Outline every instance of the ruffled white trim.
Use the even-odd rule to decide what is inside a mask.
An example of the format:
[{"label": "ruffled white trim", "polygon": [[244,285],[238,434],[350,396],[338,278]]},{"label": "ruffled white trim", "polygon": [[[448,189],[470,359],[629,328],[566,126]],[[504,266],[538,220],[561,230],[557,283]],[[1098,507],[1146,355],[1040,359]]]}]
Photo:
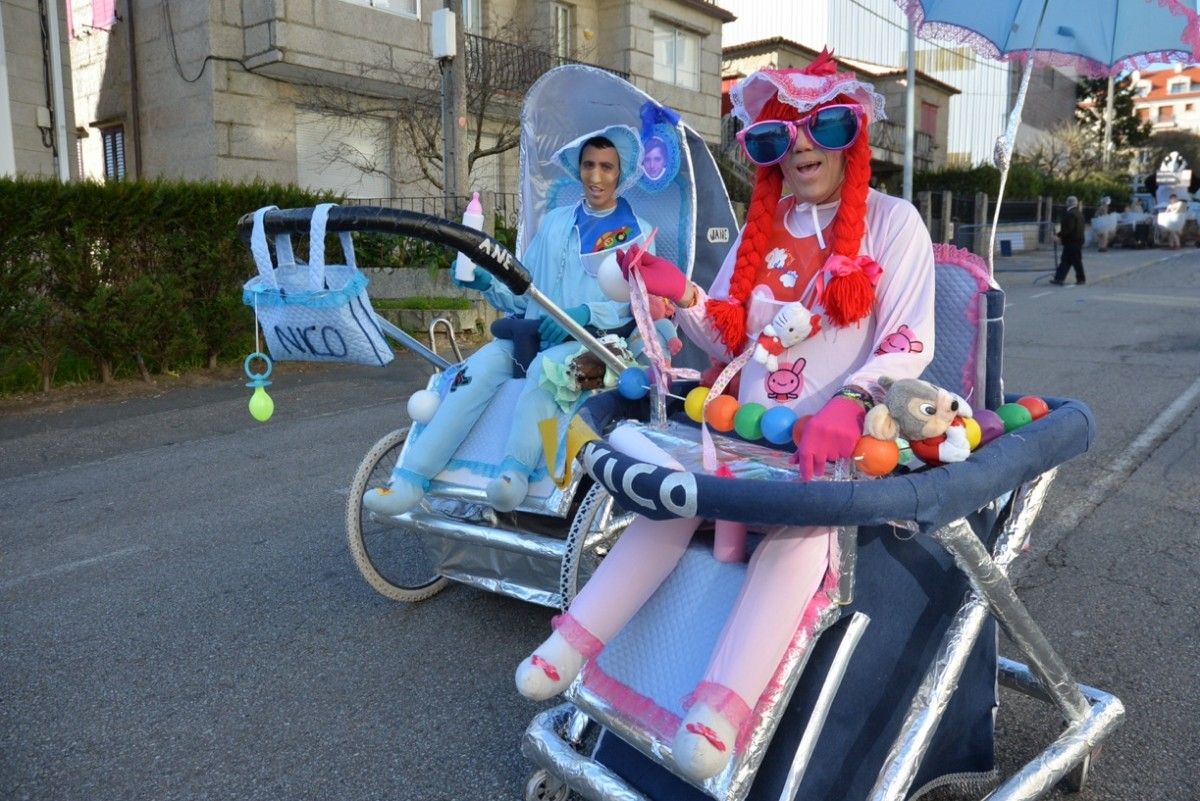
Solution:
[{"label": "ruffled white trim", "polygon": [[[1161,63],[1196,61],[1200,56],[1200,15],[1177,0],[1146,0],[1147,4],[1155,2],[1173,15],[1184,17],[1184,27],[1180,35],[1181,43],[1188,47],[1165,47],[1161,49],[1122,54],[1110,63],[1105,63],[1079,53],[1058,51],[1040,47],[1032,53],[1035,65],[1072,68],[1081,73],[1091,76],[1114,76],[1126,71],[1141,70]],[[926,20],[921,0],[896,0],[898,6],[907,14],[918,38],[963,44],[987,59],[1021,64],[1030,57],[1030,50],[1003,52],[991,40],[974,30],[950,23]]]},{"label": "ruffled white trim", "polygon": [[[849,95],[867,112],[869,122],[886,119],[884,98],[874,90],[873,84],[858,80],[850,73],[838,73],[832,76],[804,76],[790,72],[785,79],[783,71],[759,70],[738,83],[729,91],[733,107],[732,112],[745,126],[753,123],[770,96],[775,95],[783,102],[794,107],[803,113],[842,94]],[[764,87],[758,86],[764,81],[771,85],[770,91],[763,91]],[[804,86],[797,85],[797,78],[803,79]]]}]

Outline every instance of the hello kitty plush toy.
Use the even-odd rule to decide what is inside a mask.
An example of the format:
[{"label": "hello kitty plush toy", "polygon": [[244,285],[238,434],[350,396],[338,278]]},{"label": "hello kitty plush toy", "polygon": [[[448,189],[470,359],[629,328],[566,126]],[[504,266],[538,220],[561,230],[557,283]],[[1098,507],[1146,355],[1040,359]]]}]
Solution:
[{"label": "hello kitty plush toy", "polygon": [[792,302],[782,308],[758,336],[752,358],[773,372],[779,369],[779,355],[789,348],[820,332],[820,316],[812,313],[801,302]]}]

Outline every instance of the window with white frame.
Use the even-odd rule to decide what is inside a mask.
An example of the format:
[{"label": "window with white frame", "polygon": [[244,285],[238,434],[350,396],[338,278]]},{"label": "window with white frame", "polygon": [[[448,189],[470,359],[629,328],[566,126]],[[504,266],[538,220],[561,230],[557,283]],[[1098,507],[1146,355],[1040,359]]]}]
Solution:
[{"label": "window with white frame", "polygon": [[367,6],[398,15],[413,17],[419,17],[419,0],[343,0],[341,1],[363,6]]},{"label": "window with white frame", "polygon": [[656,21],[653,26],[654,48],[654,80],[691,89],[699,89],[699,70],[700,36],[669,24]]},{"label": "window with white frame", "polygon": [[573,54],[573,9],[571,5],[565,3],[557,2],[553,4],[555,46],[555,55],[562,59],[570,59]]},{"label": "window with white frame", "polygon": [[1135,86],[1133,94],[1136,97],[1144,97],[1148,95],[1152,88],[1150,81],[1138,81]]},{"label": "window with white frame", "polygon": [[1190,79],[1184,77],[1183,79],[1173,80],[1168,83],[1168,94],[1177,94],[1189,92],[1191,90],[1190,83]]},{"label": "window with white frame", "polygon": [[482,10],[483,0],[461,0],[461,12],[463,20],[464,31],[471,34],[482,35]]}]

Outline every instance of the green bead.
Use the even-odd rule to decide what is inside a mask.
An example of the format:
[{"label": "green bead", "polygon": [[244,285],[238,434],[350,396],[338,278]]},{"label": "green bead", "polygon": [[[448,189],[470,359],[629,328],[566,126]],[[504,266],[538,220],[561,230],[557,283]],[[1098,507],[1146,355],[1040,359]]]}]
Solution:
[{"label": "green bead", "polygon": [[767,410],[763,405],[755,403],[747,403],[739,408],[734,418],[734,427],[739,436],[747,440],[756,440],[762,438],[761,420]]},{"label": "green bead", "polygon": [[1005,434],[1032,422],[1032,416],[1028,409],[1019,403],[1006,403],[997,408],[996,412],[1003,422],[1005,429]]}]

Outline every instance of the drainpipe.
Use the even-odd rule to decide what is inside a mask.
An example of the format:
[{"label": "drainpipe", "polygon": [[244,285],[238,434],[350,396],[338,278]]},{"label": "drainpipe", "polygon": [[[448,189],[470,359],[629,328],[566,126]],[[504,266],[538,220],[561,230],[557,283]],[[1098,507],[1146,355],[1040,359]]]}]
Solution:
[{"label": "drainpipe", "polygon": [[8,90],[8,73],[6,61],[6,48],[4,39],[3,14],[0,8],[0,177],[16,175],[15,152],[10,104]]},{"label": "drainpipe", "polygon": [[59,180],[65,182],[70,180],[70,151],[67,144],[67,129],[66,122],[64,81],[62,65],[62,51],[60,39],[59,16],[59,2],[54,0],[46,4],[47,33],[49,38],[51,79],[53,87],[54,133],[57,148],[56,169]]},{"label": "drainpipe", "polygon": [[135,0],[129,0],[126,4],[127,38],[127,50],[129,66],[131,131],[133,135],[133,156],[134,178],[139,180],[143,178],[142,163],[142,146],[140,128],[140,113],[138,71],[136,43],[136,35],[134,7]]}]

